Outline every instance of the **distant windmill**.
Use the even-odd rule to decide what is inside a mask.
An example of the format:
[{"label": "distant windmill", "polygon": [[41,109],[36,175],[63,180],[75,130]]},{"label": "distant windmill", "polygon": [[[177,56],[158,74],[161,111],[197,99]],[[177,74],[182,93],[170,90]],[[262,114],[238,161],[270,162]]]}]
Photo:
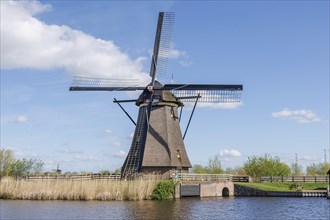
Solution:
[{"label": "distant windmill", "polygon": [[59,168],[59,163],[57,166],[57,169],[56,169],[51,170],[57,173],[55,174],[61,174],[62,170],[60,169]]},{"label": "distant windmill", "polygon": [[[185,149],[183,140],[190,122],[191,114],[187,127],[183,136],[179,125],[183,106],[183,102],[195,102],[193,113],[198,101],[208,103],[224,103],[239,102],[243,85],[195,84],[162,84],[155,78],[165,74],[167,69],[167,62],[170,52],[171,36],[174,19],[174,13],[165,12],[160,12],[159,15],[154,47],[151,64],[150,73],[151,80],[147,86],[140,87],[132,84],[135,81],[127,80],[119,80],[75,77],[69,91],[131,91],[142,90],[141,94],[137,100],[114,100],[123,110],[130,119],[136,126],[130,150],[122,167],[122,178],[130,178],[138,173],[143,173],[158,172],[163,174],[175,171],[187,172],[191,165]],[[139,108],[137,123],[133,120],[120,104],[124,102],[134,102]],[[178,115],[178,108],[181,107],[180,115]]]}]

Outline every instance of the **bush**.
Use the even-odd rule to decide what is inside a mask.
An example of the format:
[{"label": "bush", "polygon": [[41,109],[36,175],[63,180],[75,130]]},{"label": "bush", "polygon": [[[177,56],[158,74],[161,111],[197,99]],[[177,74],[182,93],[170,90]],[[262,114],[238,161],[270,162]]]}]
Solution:
[{"label": "bush", "polygon": [[275,156],[275,157],[265,154],[267,155],[261,156],[255,156],[249,157],[247,162],[244,163],[243,168],[247,175],[251,176],[252,178],[256,179],[262,176],[288,176],[291,172],[290,167],[286,164],[280,161],[280,158]]},{"label": "bush", "polygon": [[175,190],[175,185],[174,181],[170,180],[172,181],[162,181],[158,183],[153,191],[151,196],[153,200],[163,200],[171,198],[174,198],[174,192],[175,194],[174,188]]},{"label": "bush", "polygon": [[301,184],[297,183],[293,183],[289,185],[289,189],[294,190],[301,192],[302,191],[304,186]]}]

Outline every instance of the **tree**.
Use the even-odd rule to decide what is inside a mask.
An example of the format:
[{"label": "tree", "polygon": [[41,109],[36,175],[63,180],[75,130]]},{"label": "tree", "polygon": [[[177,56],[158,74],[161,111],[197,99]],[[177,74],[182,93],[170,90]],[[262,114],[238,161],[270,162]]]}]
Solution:
[{"label": "tree", "polygon": [[112,173],[108,170],[102,170],[98,172],[102,175],[109,175]]},{"label": "tree", "polygon": [[30,159],[22,158],[24,159],[19,159],[17,160],[11,165],[10,170],[10,174],[11,176],[20,177],[34,173],[41,173],[43,168],[44,163],[40,160],[34,159]]},{"label": "tree", "polygon": [[312,164],[306,168],[306,171],[307,175],[314,175],[312,176],[319,175],[327,175],[327,172],[330,168],[330,164],[328,163],[314,163]]},{"label": "tree", "polygon": [[208,166],[205,166],[205,167],[199,164],[194,164],[191,170],[192,173],[205,174],[219,174],[223,173],[223,170],[221,166],[221,162],[218,155],[217,155],[212,158],[210,158],[208,162]]},{"label": "tree", "polygon": [[114,170],[115,174],[121,174],[121,168],[117,168],[116,170],[115,168],[115,172]]},{"label": "tree", "polygon": [[199,164],[195,164],[191,169],[191,172],[194,173],[199,174],[208,173],[208,169],[205,167]]},{"label": "tree", "polygon": [[247,162],[244,163],[243,168],[247,175],[248,175],[254,178],[264,176],[285,176],[289,175],[291,171],[288,165],[280,161],[280,158],[276,156],[274,157],[269,156],[271,155],[266,154],[263,156],[255,156],[249,157]]},{"label": "tree", "polygon": [[44,162],[39,159],[36,159],[32,161],[33,163],[32,167],[31,172],[35,174],[41,174],[43,170]]},{"label": "tree", "polygon": [[14,154],[12,150],[6,149],[1,149],[0,152],[0,180],[3,176],[7,176],[9,175],[12,164],[15,162]]},{"label": "tree", "polygon": [[16,160],[12,165],[10,171],[11,176],[19,177],[24,176],[30,174],[32,169],[33,163],[31,159],[29,160],[28,161],[25,157],[24,159],[21,160],[21,159]]},{"label": "tree", "polygon": [[223,172],[223,170],[221,166],[221,162],[218,155],[214,156],[214,157],[209,159],[207,170],[208,168],[209,172],[207,173],[214,174],[222,174]]},{"label": "tree", "polygon": [[302,166],[297,163],[292,163],[290,169],[291,167],[291,175],[294,176],[298,176],[303,175]]},{"label": "tree", "polygon": [[226,168],[225,172],[226,174],[237,175],[246,175],[244,168],[241,166],[237,166],[234,168]]}]

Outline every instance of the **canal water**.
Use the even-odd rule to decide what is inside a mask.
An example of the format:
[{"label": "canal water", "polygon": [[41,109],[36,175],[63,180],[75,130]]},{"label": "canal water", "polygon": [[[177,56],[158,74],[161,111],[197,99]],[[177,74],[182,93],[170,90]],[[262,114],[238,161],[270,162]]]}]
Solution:
[{"label": "canal water", "polygon": [[0,219],[27,219],[31,220],[40,219],[325,219],[330,220],[330,201],[325,198],[301,198],[259,197],[249,197],[219,198],[185,198],[176,200],[160,201],[61,201],[0,200]]}]

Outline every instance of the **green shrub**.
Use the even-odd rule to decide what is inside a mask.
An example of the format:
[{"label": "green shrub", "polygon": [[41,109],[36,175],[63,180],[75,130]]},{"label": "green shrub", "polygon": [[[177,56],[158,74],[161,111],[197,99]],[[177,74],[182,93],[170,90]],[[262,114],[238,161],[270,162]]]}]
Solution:
[{"label": "green shrub", "polygon": [[293,183],[289,185],[289,189],[291,190],[302,191],[304,186],[301,184],[297,183]]},{"label": "green shrub", "polygon": [[162,181],[158,183],[153,191],[151,196],[153,200],[163,200],[171,198],[174,198],[174,191],[175,185],[174,181],[170,180],[172,181]]}]

